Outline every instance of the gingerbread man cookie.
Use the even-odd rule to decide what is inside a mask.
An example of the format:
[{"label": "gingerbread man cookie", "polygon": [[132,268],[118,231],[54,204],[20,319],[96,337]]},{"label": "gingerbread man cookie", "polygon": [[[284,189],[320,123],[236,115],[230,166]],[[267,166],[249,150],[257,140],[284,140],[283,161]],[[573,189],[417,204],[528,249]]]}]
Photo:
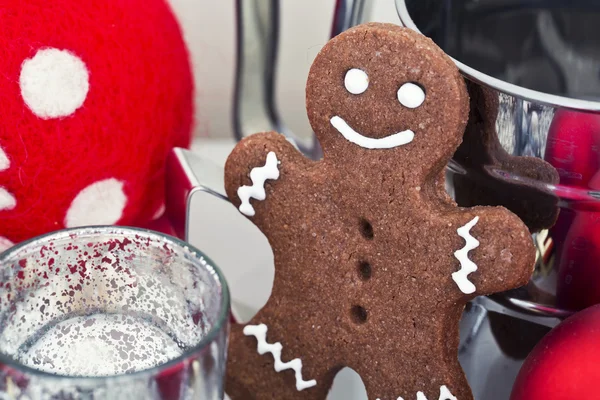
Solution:
[{"label": "gingerbread man cookie", "polygon": [[261,229],[273,248],[276,270],[271,297],[264,308],[247,324],[234,324],[231,331],[226,389],[232,400],[265,399],[325,399],[336,374],[344,367],[351,367],[362,377],[370,399],[439,400],[472,400],[470,389],[458,361],[458,323],[466,303],[474,297],[525,285],[532,272],[535,252],[527,228],[515,215],[500,207],[458,208],[445,193],[443,173],[445,166],[460,143],[468,114],[469,100],[463,79],[452,62],[432,41],[412,31],[394,25],[373,23],[357,26],[331,40],[318,55],[311,68],[307,86],[307,112],[324,152],[324,159],[317,162],[306,159],[281,135],[273,132],[252,135],[238,144],[228,159],[225,174],[227,194],[235,206]]},{"label": "gingerbread man cookie", "polygon": [[495,128],[500,106],[497,93],[474,83],[467,82],[471,103],[469,119],[462,143],[453,159],[466,170],[466,174],[456,174],[453,179],[458,205],[468,207],[477,205],[504,206],[519,216],[529,228],[532,233],[552,227],[559,215],[558,198],[547,186],[559,184],[559,174],[552,165],[539,158],[509,155],[502,147]]}]

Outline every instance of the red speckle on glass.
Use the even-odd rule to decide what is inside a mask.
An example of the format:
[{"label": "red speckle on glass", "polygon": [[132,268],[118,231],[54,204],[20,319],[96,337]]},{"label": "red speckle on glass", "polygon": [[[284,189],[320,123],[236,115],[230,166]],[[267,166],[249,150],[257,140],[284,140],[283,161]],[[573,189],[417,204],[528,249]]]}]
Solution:
[{"label": "red speckle on glass", "polygon": [[86,276],[87,269],[86,265],[86,261],[82,260],[78,262],[80,269],[79,268],[79,273],[82,278],[85,278]]}]

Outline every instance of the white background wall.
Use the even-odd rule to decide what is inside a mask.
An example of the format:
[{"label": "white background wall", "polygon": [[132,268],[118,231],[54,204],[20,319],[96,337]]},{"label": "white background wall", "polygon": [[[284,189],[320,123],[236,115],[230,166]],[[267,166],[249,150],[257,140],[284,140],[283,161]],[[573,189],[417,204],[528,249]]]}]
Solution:
[{"label": "white background wall", "polygon": [[[203,137],[231,137],[231,107],[235,62],[235,33],[234,0],[169,0],[179,18],[191,51],[197,89],[196,99],[197,113],[196,135]],[[281,22],[279,60],[277,75],[277,99],[280,112],[286,124],[297,133],[309,134],[310,130],[304,107],[304,88],[310,64],[320,49],[328,39],[335,0],[281,0]],[[375,0],[370,20],[386,22],[398,22],[393,0]]]}]

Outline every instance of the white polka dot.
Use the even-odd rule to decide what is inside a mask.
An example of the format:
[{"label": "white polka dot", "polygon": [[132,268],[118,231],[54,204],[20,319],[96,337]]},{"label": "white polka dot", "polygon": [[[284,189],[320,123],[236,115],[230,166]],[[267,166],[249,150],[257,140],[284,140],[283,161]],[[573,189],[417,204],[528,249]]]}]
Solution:
[{"label": "white polka dot", "polygon": [[11,210],[15,208],[16,206],[16,201],[15,197],[4,188],[0,186],[0,211],[5,210]]},{"label": "white polka dot", "polygon": [[406,83],[401,86],[397,93],[398,100],[405,107],[413,109],[418,107],[422,105],[425,100],[425,93],[423,89],[419,86],[413,83]]},{"label": "white polka dot", "polygon": [[123,190],[124,185],[121,181],[111,178],[94,183],[85,188],[76,196],[66,214],[65,223],[65,227],[74,227],[94,225],[109,225],[117,223],[121,219],[122,214],[127,202],[127,198]]},{"label": "white polka dot", "polygon": [[8,239],[4,237],[0,236],[0,253],[6,250],[14,245],[14,243]]},{"label": "white polka dot", "polygon": [[352,68],[346,73],[344,82],[347,90],[352,94],[358,95],[364,93],[367,89],[369,85],[369,78],[366,72],[356,68]]},{"label": "white polka dot", "polygon": [[4,150],[0,147],[0,171],[2,171],[7,170],[10,166],[10,161]]},{"label": "white polka dot", "polygon": [[23,62],[20,77],[20,86],[23,99],[32,112],[41,118],[48,119],[69,116],[82,106],[87,96],[89,89],[89,72],[84,62],[78,57],[69,51],[52,48],[46,48],[38,51],[34,57]]}]

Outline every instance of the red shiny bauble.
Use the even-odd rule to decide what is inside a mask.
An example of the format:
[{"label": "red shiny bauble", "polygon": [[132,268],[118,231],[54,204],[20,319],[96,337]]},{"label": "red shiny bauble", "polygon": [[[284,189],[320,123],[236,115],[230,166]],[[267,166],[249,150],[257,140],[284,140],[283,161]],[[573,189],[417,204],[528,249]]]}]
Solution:
[{"label": "red shiny bauble", "polygon": [[600,379],[600,305],[596,305],[578,313],[564,321],[544,337],[536,346],[526,359],[518,375],[514,385],[510,400],[569,400],[600,399],[600,393],[598,387]]},{"label": "red shiny bauble", "polygon": [[600,193],[600,113],[587,113],[568,110],[558,110],[550,127],[546,150],[545,159],[557,169],[560,175],[560,186],[556,191],[563,199],[563,207],[556,225],[550,230],[556,247],[556,254],[558,278],[557,293],[557,302],[560,307],[573,310],[580,310],[600,302],[600,201],[590,194]]}]

